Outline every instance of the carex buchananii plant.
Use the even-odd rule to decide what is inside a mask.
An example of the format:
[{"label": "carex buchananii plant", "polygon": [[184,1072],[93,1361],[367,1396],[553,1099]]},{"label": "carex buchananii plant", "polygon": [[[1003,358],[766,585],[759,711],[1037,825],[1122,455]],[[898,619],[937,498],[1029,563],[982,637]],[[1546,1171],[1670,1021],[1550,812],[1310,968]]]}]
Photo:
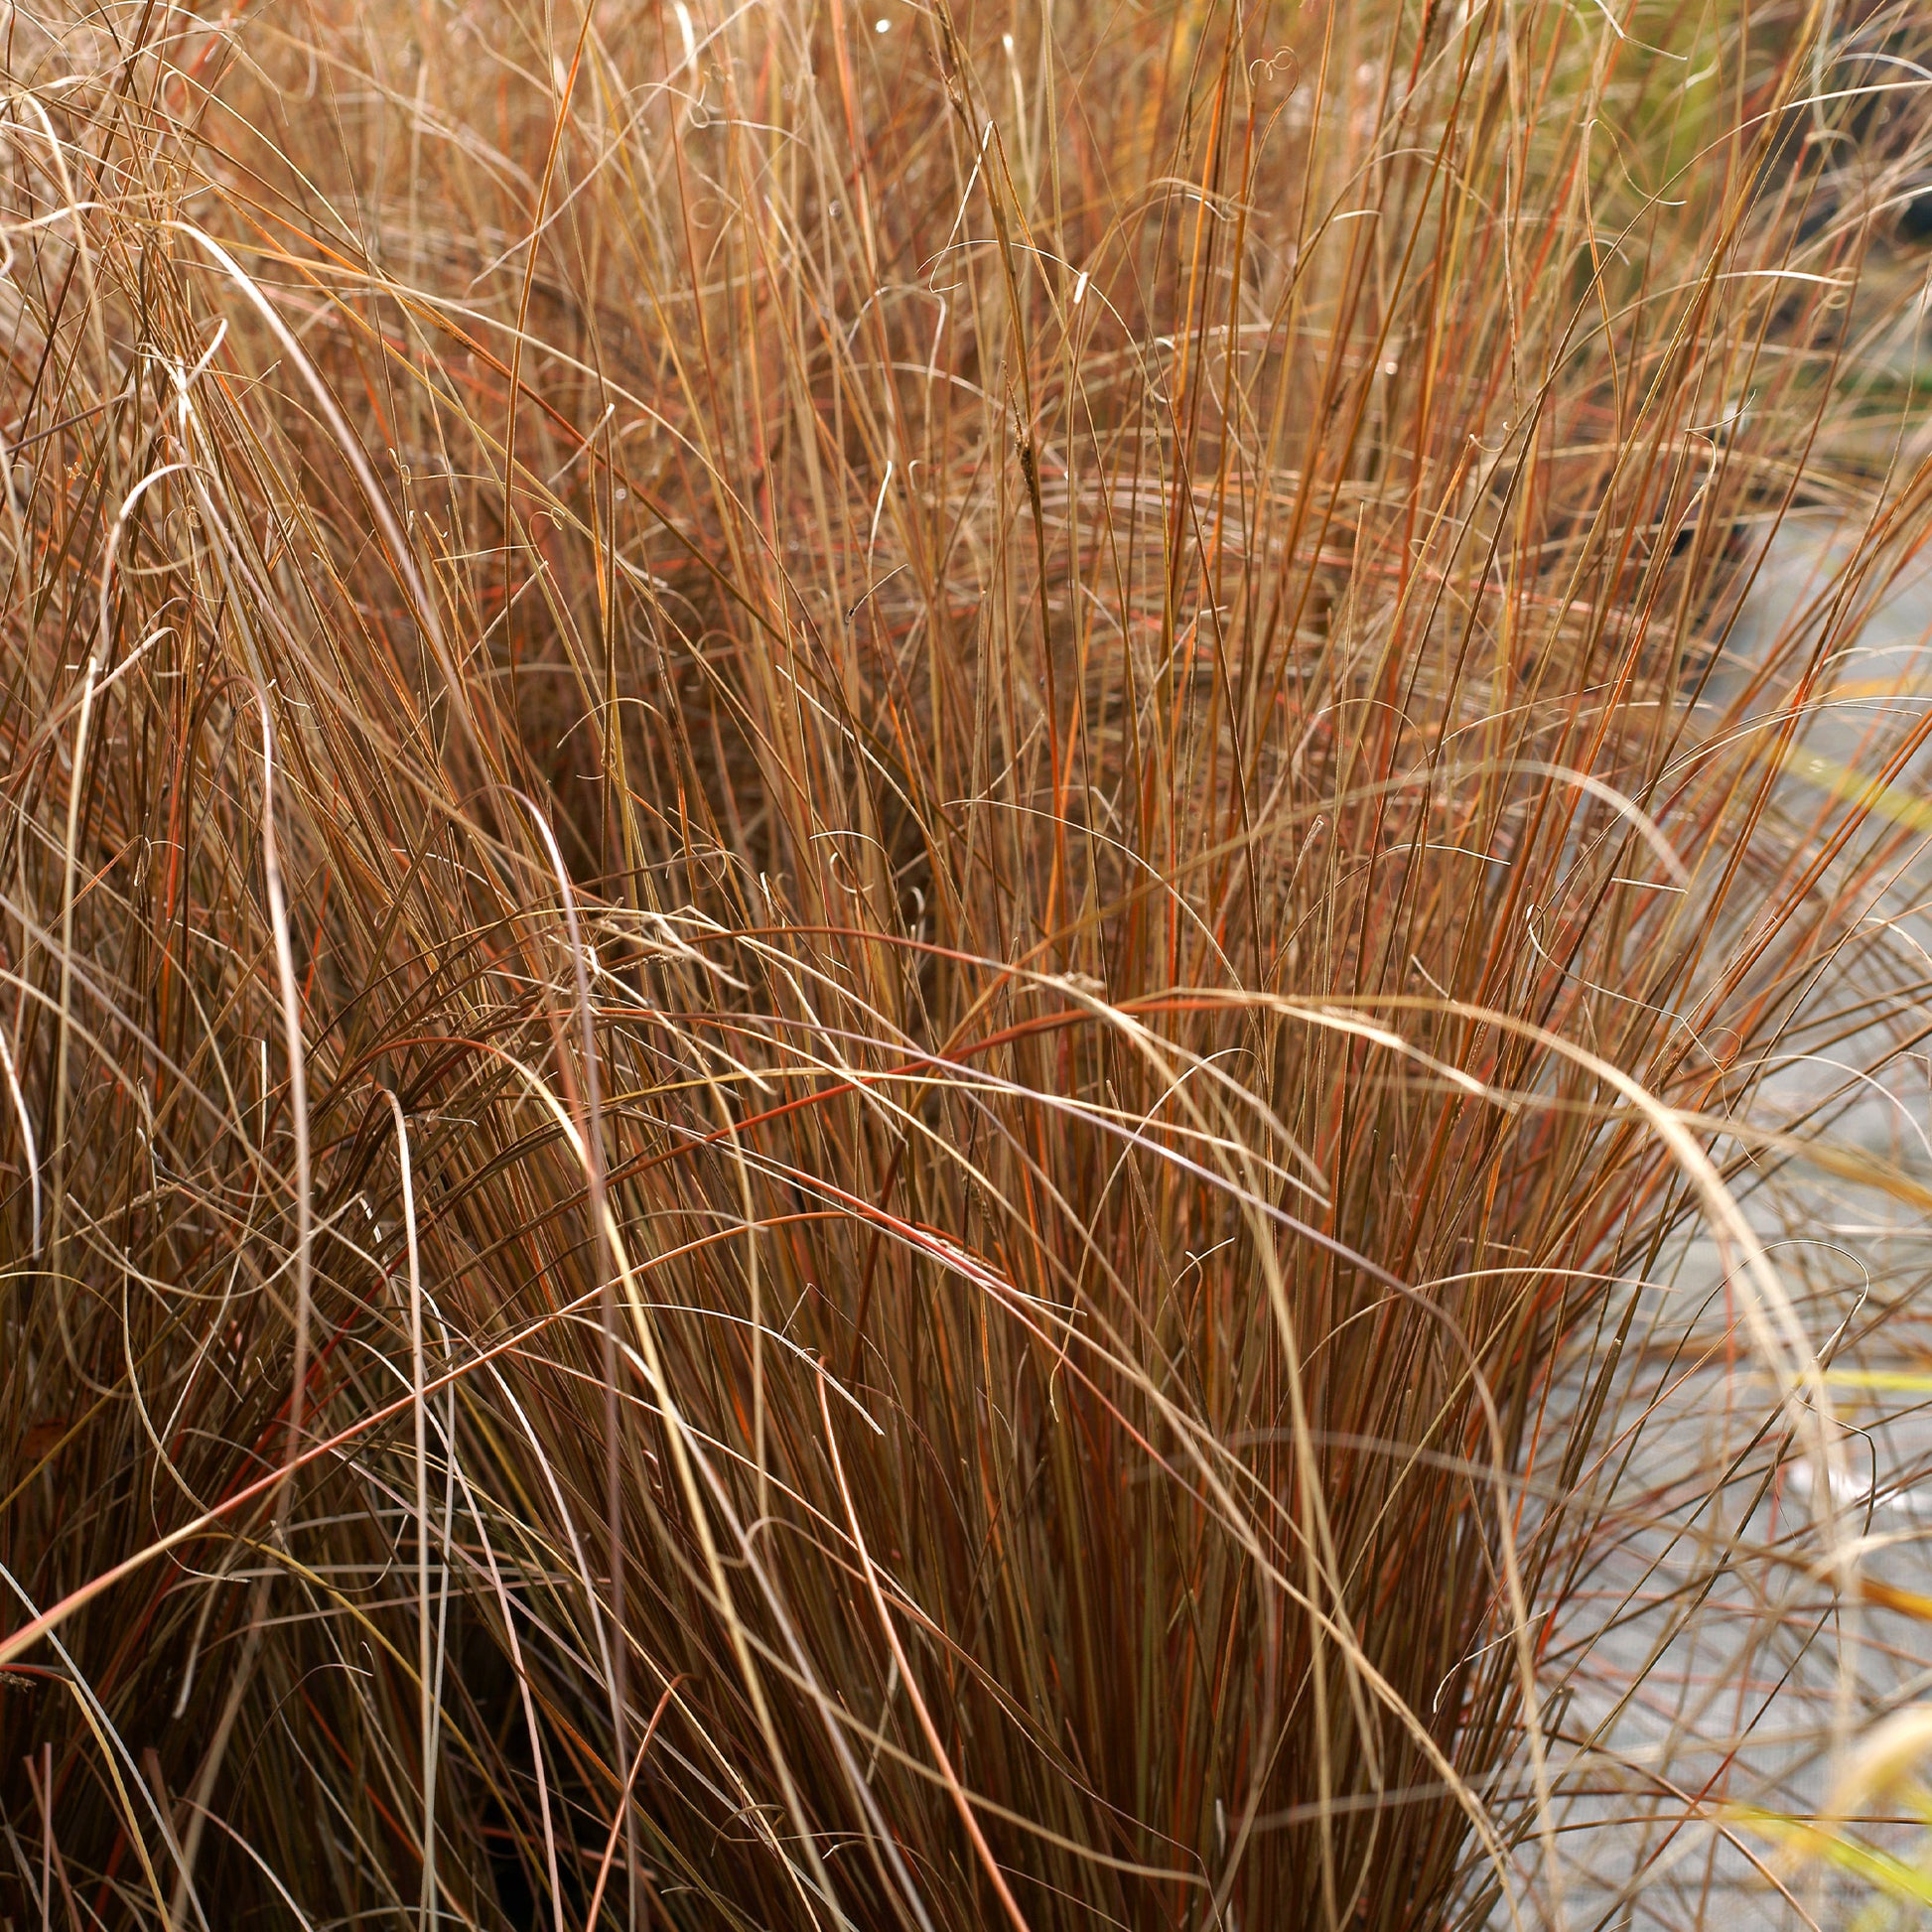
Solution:
[{"label": "carex buchananii plant", "polygon": [[[1832,1462],[1816,1337],[1731,1184],[1809,1144],[1745,1126],[1764,1056],[1924,832],[1884,801],[1918,743],[1908,707],[1861,786],[1790,800],[1804,695],[1864,605],[1848,594],[1745,679],[1717,677],[1779,520],[1823,502],[1850,521],[1841,577],[1876,596],[1926,536],[1932,485],[1910,383],[1860,362],[1859,342],[1905,316],[1917,132],[1840,61],[1849,36],[1911,68],[1914,11],[1624,0],[1167,0],[1122,8],[1012,0],[283,0],[216,17],[168,0],[5,14],[0,906],[0,1912],[13,1927],[1429,1928],[1560,1919],[1566,1707],[1548,1636],[1617,1498],[1610,1376],[1638,1283],[1687,1228],[1716,1245],[1772,1427]],[[1909,1046],[1904,953],[1863,1021]],[[1824,1482],[1805,1561],[1853,1576]]]}]

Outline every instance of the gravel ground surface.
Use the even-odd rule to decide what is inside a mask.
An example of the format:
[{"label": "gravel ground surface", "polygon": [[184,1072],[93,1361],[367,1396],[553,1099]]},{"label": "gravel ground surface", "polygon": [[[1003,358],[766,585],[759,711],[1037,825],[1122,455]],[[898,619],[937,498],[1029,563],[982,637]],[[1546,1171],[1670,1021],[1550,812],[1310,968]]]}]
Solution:
[{"label": "gravel ground surface", "polygon": [[[1788,1166],[1744,1193],[1744,1206],[1829,1372],[1840,1445],[1835,1480],[1817,1479],[1807,1418],[1781,1415],[1744,1290],[1708,1234],[1691,1236],[1639,1291],[1638,1317],[1616,1375],[1615,1537],[1544,1653],[1547,1681],[1567,1687],[1556,1756],[1565,1796],[1557,1807],[1565,1924],[1572,1928],[1932,1925],[1932,1912],[1876,1906],[1870,1885],[1819,1860],[1798,1870],[1772,1825],[1749,1814],[1816,1815],[1834,1785],[1835,1747],[1888,1711],[1932,1696],[1932,1220],[1883,1192]],[[1822,968],[1804,1000],[1808,1015],[1846,1014],[1835,1044],[1814,1039],[1771,1072],[1759,1118],[1815,1104],[1820,1133],[1932,1182],[1932,1039],[1896,1054],[1896,1040],[1932,1019],[1925,996],[1894,1003],[1885,1031],[1858,1005],[1883,976],[1932,986],[1932,752],[1902,770],[1878,808],[1913,833],[1905,864],[1868,896],[1868,950],[1850,947]],[[1855,646],[1837,655],[1778,788],[1777,808],[1802,825],[1829,825],[1853,787],[1932,705],[1932,561],[1922,561],[1881,592],[1870,586]],[[1850,545],[1833,519],[1798,516],[1778,534],[1709,695],[1714,718],[1832,593]],[[1867,1818],[1863,1837],[1932,1865],[1932,1837],[1908,1813],[1896,1823]],[[1547,1888],[1531,1886],[1515,1900],[1524,1924],[1550,1923]],[[1834,1590],[1827,1579],[1834,1549],[1858,1565],[1851,1592]],[[1875,1082],[1850,1076],[1889,1042],[1896,1055]],[[1782,702],[1775,687],[1749,699],[1760,716]]]}]

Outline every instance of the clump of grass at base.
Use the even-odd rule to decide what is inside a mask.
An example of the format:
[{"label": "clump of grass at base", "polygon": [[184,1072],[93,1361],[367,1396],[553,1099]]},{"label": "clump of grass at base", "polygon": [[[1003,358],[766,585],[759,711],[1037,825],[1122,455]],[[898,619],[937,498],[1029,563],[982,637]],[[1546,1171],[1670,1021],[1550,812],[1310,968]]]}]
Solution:
[{"label": "clump of grass at base", "polygon": [[274,7],[216,25],[155,8],[9,21],[9,351],[0,1250],[4,1908],[16,1924],[1470,1927],[1556,1881],[1538,1636],[1592,1545],[1601,1404],[1556,1390],[1555,1363],[1610,1385],[1603,1295],[1704,1214],[1763,1312],[1773,1411],[1809,1363],[1706,1150],[1864,900],[1775,810],[1779,730],[1689,722],[1768,525],[1796,500],[1866,504],[1861,568],[1893,569],[1926,531],[1925,463],[1827,457],[1885,401],[1848,376],[1841,301],[1880,236],[1883,182],[1845,187],[1828,222],[1775,136],[1814,73],[1807,15],[1477,7],[1026,9],[402,5]]}]

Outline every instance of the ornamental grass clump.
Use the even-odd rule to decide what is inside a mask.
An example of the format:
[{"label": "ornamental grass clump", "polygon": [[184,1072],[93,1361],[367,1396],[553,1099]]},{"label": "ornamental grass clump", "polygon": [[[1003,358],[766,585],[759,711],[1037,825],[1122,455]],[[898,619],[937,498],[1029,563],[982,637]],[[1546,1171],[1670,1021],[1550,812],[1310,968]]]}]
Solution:
[{"label": "ornamental grass clump", "polygon": [[[1908,319],[1919,135],[1842,44],[1912,67],[1915,12],[1527,4],[1021,5],[298,0],[219,19],[125,0],[7,16],[0,1095],[0,1911],[13,1926],[1424,1927],[1556,1922],[1567,1705],[1549,1641],[1617,1509],[1617,1367],[1643,1283],[1692,1228],[1717,1253],[1773,1428],[1828,1473],[1836,1454],[1818,1342],[1732,1183],[1809,1149],[1753,1102],[1768,1059],[1846,1031],[1806,1001],[1924,832],[1886,803],[1918,743],[1905,711],[1867,771],[1793,803],[1803,704],[1863,606],[1850,594],[1748,676],[1718,675],[1780,519],[1823,501],[1855,532],[1842,575],[1877,596],[1932,520],[1917,379],[1859,351]],[[1879,949],[1860,1039],[1910,1045],[1911,958]],[[1807,1560],[1852,1575],[1824,1481]]]}]

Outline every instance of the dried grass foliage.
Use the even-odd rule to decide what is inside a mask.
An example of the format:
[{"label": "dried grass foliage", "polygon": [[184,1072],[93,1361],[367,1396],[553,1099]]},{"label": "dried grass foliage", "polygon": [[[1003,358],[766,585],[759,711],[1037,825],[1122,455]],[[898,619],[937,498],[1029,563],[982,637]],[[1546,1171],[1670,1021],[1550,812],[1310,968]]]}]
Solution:
[{"label": "dried grass foliage", "polygon": [[[1618,1521],[1610,1393],[1644,1274],[1693,1220],[1716,1229],[1766,1369],[1765,1422],[1834,1454],[1813,1336],[1725,1183],[1794,1148],[1738,1129],[1767,1056],[1846,1030],[1803,1004],[1823,965],[1858,945],[1891,1048],[1912,1043],[1913,963],[1861,923],[1920,833],[1866,787],[1805,821],[1779,783],[1810,674],[1925,539],[1932,476],[1913,401],[1860,362],[1923,155],[1816,77],[1827,31],[1909,55],[1910,9],[1830,22],[1792,7],[1619,13],[1525,4],[1097,10],[595,1],[589,6],[284,5],[216,23],[154,3],[7,17],[3,774],[0,1612],[0,1899],[15,1925],[1440,1926],[1555,1914],[1549,1620]],[[1716,713],[1694,707],[1779,515],[1822,502],[1856,521],[1839,604]],[[1869,766],[1889,782],[1917,746],[1906,718]],[[1814,118],[1863,157],[1821,170]]]}]

